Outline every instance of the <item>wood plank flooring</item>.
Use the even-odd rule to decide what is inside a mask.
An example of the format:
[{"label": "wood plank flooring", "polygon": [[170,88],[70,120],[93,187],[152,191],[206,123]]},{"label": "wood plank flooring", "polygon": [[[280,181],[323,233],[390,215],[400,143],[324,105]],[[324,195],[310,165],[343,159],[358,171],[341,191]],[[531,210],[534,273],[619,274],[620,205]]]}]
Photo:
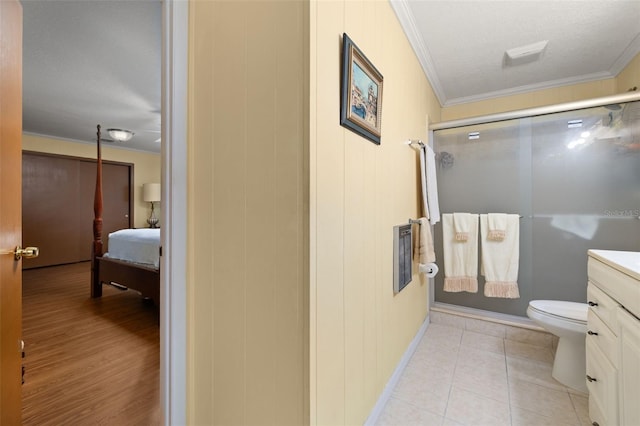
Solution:
[{"label": "wood plank flooring", "polygon": [[90,299],[90,262],[23,271],[23,337],[26,355],[24,359],[25,373],[22,393],[24,425],[154,425],[160,423],[159,388],[159,329],[157,308],[143,301],[139,294],[133,291],[121,291],[105,285],[102,298]]}]

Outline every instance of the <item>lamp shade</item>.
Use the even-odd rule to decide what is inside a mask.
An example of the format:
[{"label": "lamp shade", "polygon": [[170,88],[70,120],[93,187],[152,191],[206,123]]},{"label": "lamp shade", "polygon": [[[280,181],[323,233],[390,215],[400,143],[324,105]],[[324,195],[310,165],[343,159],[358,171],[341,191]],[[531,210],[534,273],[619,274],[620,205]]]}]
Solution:
[{"label": "lamp shade", "polygon": [[156,202],[161,201],[161,183],[144,183],[143,186],[143,200],[146,202]]}]

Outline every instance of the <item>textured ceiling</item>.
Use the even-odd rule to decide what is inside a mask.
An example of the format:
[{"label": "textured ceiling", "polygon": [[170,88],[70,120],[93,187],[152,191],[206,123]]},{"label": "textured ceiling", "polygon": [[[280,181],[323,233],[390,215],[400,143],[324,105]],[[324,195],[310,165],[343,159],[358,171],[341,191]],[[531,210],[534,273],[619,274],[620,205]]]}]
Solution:
[{"label": "textured ceiling", "polygon": [[91,143],[95,143],[97,123],[103,127],[103,139],[107,137],[106,128],[119,128],[132,130],[135,134],[129,142],[107,142],[103,145],[120,145],[127,148],[146,151],[159,152],[160,146],[161,102],[161,1],[91,1],[27,0],[22,2],[24,19],[23,68],[23,127],[25,132]]},{"label": "textured ceiling", "polygon": [[[562,85],[614,77],[640,50],[640,0],[552,0],[526,1],[392,0],[392,5],[442,105],[450,105]],[[23,0],[24,17],[23,118],[25,132],[91,143],[95,140],[95,126],[125,128],[135,132],[135,136],[127,143],[109,143],[132,149],[159,152],[161,91],[161,2],[157,0],[95,0],[73,1],[47,0]],[[510,67],[505,65],[504,54],[506,50],[537,42],[548,39],[547,48],[539,61]]]},{"label": "textured ceiling", "polygon": [[[640,51],[640,0],[589,0],[571,1],[565,0],[511,1],[392,0],[392,4],[441,104],[445,106],[570,84],[615,77]],[[540,60],[514,66],[505,64],[505,51],[545,40],[549,42]]]}]

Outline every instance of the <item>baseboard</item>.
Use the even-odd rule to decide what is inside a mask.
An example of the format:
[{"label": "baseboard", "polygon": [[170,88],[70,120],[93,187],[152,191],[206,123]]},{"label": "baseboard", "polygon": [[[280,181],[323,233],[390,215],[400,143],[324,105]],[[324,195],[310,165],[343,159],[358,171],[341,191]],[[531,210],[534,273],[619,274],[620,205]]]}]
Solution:
[{"label": "baseboard", "polygon": [[408,363],[418,346],[429,325],[429,316],[428,314],[423,323],[400,360],[393,373],[364,424],[366,426],[373,426],[377,423],[378,419],[391,395],[402,375]]}]

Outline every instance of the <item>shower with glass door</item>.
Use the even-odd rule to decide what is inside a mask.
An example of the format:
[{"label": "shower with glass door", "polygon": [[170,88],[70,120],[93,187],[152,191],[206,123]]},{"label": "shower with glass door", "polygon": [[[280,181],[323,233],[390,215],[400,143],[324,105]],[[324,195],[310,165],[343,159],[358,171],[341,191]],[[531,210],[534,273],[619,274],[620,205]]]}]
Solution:
[{"label": "shower with glass door", "polygon": [[[520,299],[487,298],[482,294],[483,277],[479,275],[479,291],[475,293],[448,293],[443,291],[443,273],[435,277],[435,304],[448,304],[513,315],[524,316],[529,300],[550,299],[580,302],[586,302],[587,272],[587,249],[599,249],[640,251],[640,93],[615,97],[623,101],[611,102],[612,98],[531,110],[529,114],[502,114],[482,119],[443,123],[434,126],[432,141],[437,157],[440,212],[501,213],[516,213],[520,215],[520,253],[518,281]],[[442,225],[437,223],[434,232],[437,259],[442,259]]]}]

